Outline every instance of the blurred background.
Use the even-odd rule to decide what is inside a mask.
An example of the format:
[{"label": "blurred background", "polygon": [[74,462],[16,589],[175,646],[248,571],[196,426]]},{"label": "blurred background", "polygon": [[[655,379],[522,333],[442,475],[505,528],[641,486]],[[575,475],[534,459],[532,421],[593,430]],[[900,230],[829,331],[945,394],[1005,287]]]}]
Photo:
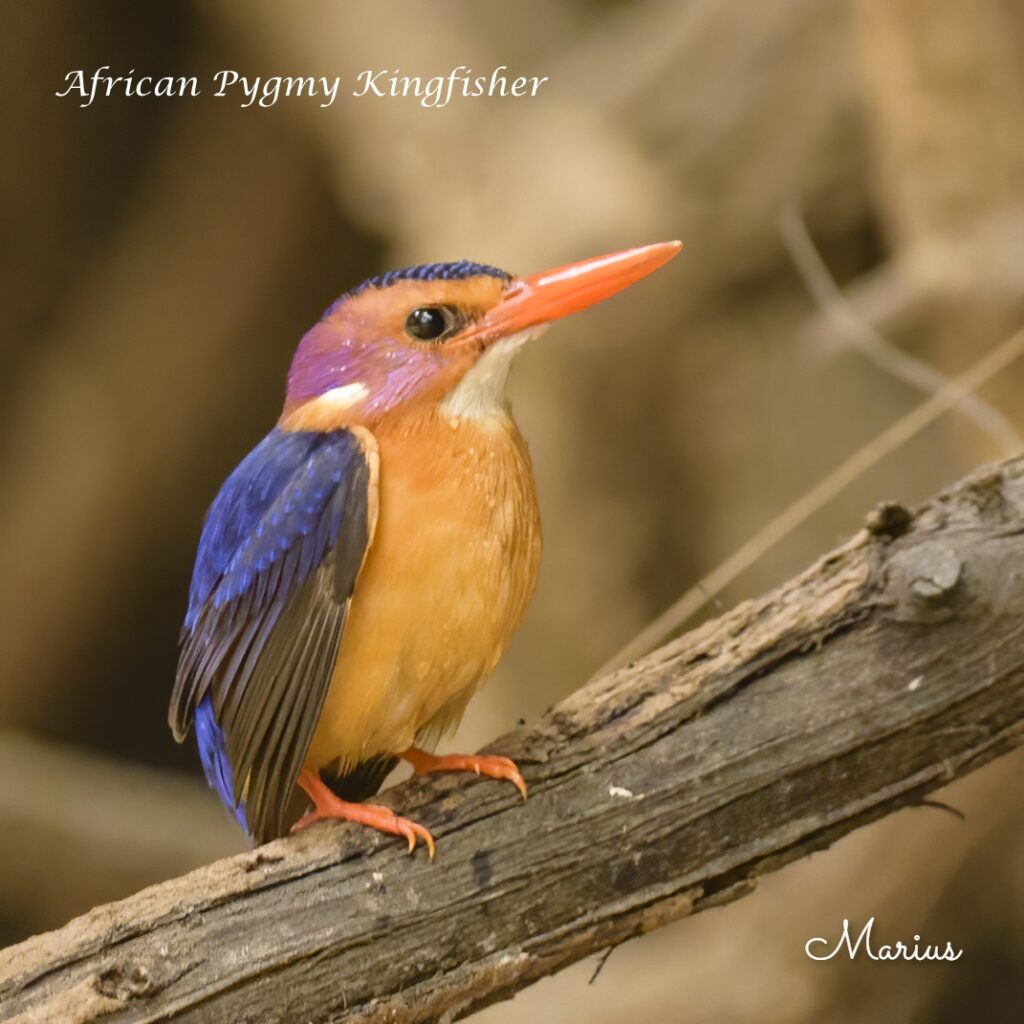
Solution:
[{"label": "blurred background", "polygon": [[[226,474],[275,421],[293,345],[338,292],[387,267],[466,257],[525,272],[629,245],[679,236],[688,247],[670,267],[608,304],[563,323],[521,357],[512,398],[535,460],[547,541],[539,591],[520,634],[449,748],[474,749],[573,691],[674,600],[881,431],[1010,336],[1024,319],[1024,5],[1017,0],[673,0],[521,0],[514,4],[228,0],[141,4],[120,0],[18,0],[5,6],[0,51],[3,145],[0,420],[0,945],[55,926],[90,907],[243,847],[243,840],[201,782],[193,745],[175,746],[164,722],[192,561],[204,511]],[[1020,1021],[1024,1004],[1024,758],[1000,760],[939,795],[967,818],[927,808],[903,811],[764,881],[755,895],[633,942],[615,952],[593,985],[591,960],[476,1017],[487,1024],[620,1021],[624,1015],[683,1022]],[[918,502],[980,462],[1020,450],[1023,366],[1017,365],[839,490],[707,603],[704,616],[779,583],[855,531],[877,501]],[[456,99],[444,109],[423,109],[415,99],[351,98],[356,73],[386,68],[430,77],[460,65],[550,77],[535,99]],[[876,914],[878,941],[950,941],[967,951],[957,964],[810,963],[803,943]],[[69,71],[108,65],[118,74],[198,75],[205,95],[186,99],[102,98],[86,109],[56,95]],[[224,68],[250,75],[343,75],[335,105],[290,98],[267,110],[212,97],[211,74]]]}]

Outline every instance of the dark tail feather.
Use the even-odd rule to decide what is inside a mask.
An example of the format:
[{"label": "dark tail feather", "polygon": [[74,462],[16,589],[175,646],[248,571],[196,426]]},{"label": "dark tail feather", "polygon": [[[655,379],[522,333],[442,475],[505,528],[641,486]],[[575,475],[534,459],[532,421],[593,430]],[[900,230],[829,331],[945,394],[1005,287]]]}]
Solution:
[{"label": "dark tail feather", "polygon": [[320,770],[320,775],[325,784],[341,799],[353,802],[362,802],[378,792],[386,777],[398,763],[399,757],[388,755],[377,755],[357,765],[342,775],[338,774],[339,762],[335,761]]}]

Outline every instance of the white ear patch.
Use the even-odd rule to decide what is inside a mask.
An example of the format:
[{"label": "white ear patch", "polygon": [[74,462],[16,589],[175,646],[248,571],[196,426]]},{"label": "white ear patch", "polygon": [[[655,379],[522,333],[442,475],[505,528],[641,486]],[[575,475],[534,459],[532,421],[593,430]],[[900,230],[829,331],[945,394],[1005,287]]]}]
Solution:
[{"label": "white ear patch", "polygon": [[524,344],[543,333],[549,325],[543,324],[528,329],[500,340],[487,350],[446,397],[441,405],[441,410],[454,417],[481,420],[507,415],[508,409],[506,388],[509,371],[516,356]]},{"label": "white ear patch", "polygon": [[366,398],[370,392],[367,386],[361,382],[355,382],[330,389],[319,396],[315,401],[326,410],[342,411],[351,407]]}]

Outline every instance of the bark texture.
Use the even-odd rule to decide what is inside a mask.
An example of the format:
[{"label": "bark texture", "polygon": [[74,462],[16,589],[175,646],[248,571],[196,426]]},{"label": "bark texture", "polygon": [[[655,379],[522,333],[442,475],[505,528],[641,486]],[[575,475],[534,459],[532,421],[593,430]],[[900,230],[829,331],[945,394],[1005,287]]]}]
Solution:
[{"label": "bark texture", "polygon": [[1024,457],[978,471],[913,514],[897,506],[879,507],[854,539],[766,597],[745,603],[625,669],[594,682],[554,708],[536,725],[505,736],[494,748],[519,760],[532,792],[524,806],[509,786],[455,776],[411,781],[387,794],[392,805],[429,826],[439,841],[437,862],[407,857],[399,843],[350,826],[321,826],[148,889],[6,951],[0,959],[0,1021],[346,1022],[451,1020],[500,999],[580,958],[681,917],[749,893],[761,875],[823,847],[862,824],[923,799],[927,793],[1020,744],[1024,735],[1024,543]]}]

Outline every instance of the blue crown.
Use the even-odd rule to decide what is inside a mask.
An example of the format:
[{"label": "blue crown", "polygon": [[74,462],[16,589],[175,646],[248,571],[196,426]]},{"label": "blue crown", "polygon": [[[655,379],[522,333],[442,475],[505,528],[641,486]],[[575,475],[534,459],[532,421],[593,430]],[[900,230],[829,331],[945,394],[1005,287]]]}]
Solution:
[{"label": "blue crown", "polygon": [[348,298],[359,294],[369,288],[386,288],[398,281],[407,280],[427,281],[438,280],[459,280],[481,275],[487,275],[507,282],[512,280],[513,275],[496,267],[467,260],[423,264],[391,271],[369,278],[345,293],[328,308],[324,315],[330,314],[338,304]]},{"label": "blue crown", "polygon": [[395,270],[370,278],[351,290],[350,294],[357,294],[369,287],[385,288],[399,280],[456,280],[482,275],[486,275],[507,281],[512,279],[512,275],[496,267],[467,260],[422,264],[416,266]]}]

